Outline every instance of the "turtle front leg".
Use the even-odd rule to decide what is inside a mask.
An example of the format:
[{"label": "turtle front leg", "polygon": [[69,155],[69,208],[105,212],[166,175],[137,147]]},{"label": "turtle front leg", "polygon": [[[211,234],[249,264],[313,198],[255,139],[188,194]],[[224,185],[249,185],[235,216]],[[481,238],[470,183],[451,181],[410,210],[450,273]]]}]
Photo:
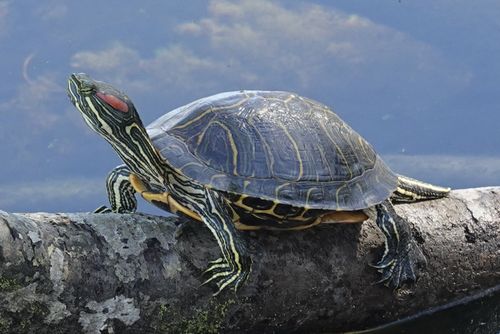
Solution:
[{"label": "turtle front leg", "polygon": [[425,257],[411,234],[409,223],[396,213],[390,201],[387,200],[375,206],[377,214],[376,223],[383,233],[385,237],[385,251],[380,261],[374,265],[381,272],[382,278],[377,283],[382,283],[395,289],[399,287],[405,282],[412,282],[416,281],[417,275],[417,268],[425,266],[426,262]]},{"label": "turtle front leg", "polygon": [[129,168],[125,165],[120,165],[113,169],[108,175],[106,181],[106,188],[109,202],[111,206],[110,208],[106,206],[102,206],[96,209],[93,213],[106,213],[110,212],[121,213],[132,213],[136,211],[137,207],[137,201],[135,195],[135,191],[129,179],[131,174]]},{"label": "turtle front leg", "polygon": [[204,223],[210,230],[217,241],[223,257],[211,262],[203,274],[210,277],[203,283],[216,282],[218,290],[214,295],[218,294],[227,287],[233,287],[235,292],[241,284],[245,282],[251,270],[252,261],[249,255],[245,245],[234,225],[226,203],[223,198],[218,192],[208,189],[204,189],[205,201],[202,203],[196,202],[195,209]]}]

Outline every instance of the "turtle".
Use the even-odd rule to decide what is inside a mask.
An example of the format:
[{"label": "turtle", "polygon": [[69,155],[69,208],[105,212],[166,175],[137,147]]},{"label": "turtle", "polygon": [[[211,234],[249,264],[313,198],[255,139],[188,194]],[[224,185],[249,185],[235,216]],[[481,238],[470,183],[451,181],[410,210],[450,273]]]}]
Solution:
[{"label": "turtle", "polygon": [[67,90],[69,98],[90,128],[108,141],[124,163],[111,171],[106,180],[109,205],[98,208],[96,212],[134,213],[137,207],[136,194],[160,208],[204,223],[218,243],[222,256],[210,263],[204,272],[206,283],[216,284],[216,294],[227,288],[237,290],[247,280],[252,267],[252,257],[240,230],[301,230],[322,223],[360,223],[371,217],[385,237],[385,249],[380,260],[373,265],[381,274],[379,282],[396,289],[406,283],[411,284],[416,281],[419,269],[425,265],[425,258],[412,234],[409,222],[394,211],[393,203],[434,199],[446,196],[451,188],[437,186],[395,173],[388,167],[370,144],[324,104],[289,92],[246,90],[221,93],[200,99],[166,113],[145,128],[131,98],[110,84],[95,80],[83,73],[70,74]]}]

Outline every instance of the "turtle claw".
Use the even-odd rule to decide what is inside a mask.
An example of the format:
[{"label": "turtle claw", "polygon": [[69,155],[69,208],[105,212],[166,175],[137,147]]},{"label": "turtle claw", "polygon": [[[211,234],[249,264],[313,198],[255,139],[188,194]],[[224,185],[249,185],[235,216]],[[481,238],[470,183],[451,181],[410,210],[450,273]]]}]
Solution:
[{"label": "turtle claw", "polygon": [[[206,285],[220,277],[224,277],[230,275],[231,271],[229,270],[225,270],[227,271],[220,271],[211,275],[210,277],[201,284],[202,286]],[[216,285],[219,286],[219,282],[217,282]]]},{"label": "turtle claw", "polygon": [[[215,270],[225,269],[229,269],[229,265],[223,258],[219,258],[219,259],[212,261],[209,262],[209,266],[208,267],[202,274],[205,275]],[[213,277],[215,274],[211,276]]]},{"label": "turtle claw", "polygon": [[217,264],[226,263],[225,259],[223,258],[219,258],[215,260],[209,262],[210,265]]},{"label": "turtle claw", "polygon": [[200,286],[204,286],[208,284],[213,281],[216,277],[217,276],[212,276],[210,277],[201,284]]},{"label": "turtle claw", "polygon": [[389,260],[384,258],[378,262],[374,264],[368,264],[372,267],[378,269],[382,269],[386,268],[390,266],[394,263],[394,259]]},{"label": "turtle claw", "polygon": [[383,269],[392,266],[396,260],[396,259],[398,255],[394,249],[391,251],[386,251],[383,255],[381,259],[377,262],[373,264],[370,264],[371,267],[378,269]]},{"label": "turtle claw", "polygon": [[379,271],[382,275],[381,279],[375,283],[382,283],[387,286],[396,289],[406,282],[411,283],[415,282],[417,278],[416,272],[418,267],[423,267],[427,263],[420,249],[414,242],[407,243],[407,248],[396,257],[384,266],[379,268]]},{"label": "turtle claw", "polygon": [[392,263],[394,264],[378,270],[382,275],[380,279],[374,283],[374,285],[383,284],[386,286],[391,287],[397,288],[399,285],[399,276],[395,274],[397,273],[395,272],[396,266],[394,262]]},{"label": "turtle claw", "polygon": [[129,210],[125,208],[119,207],[121,208],[110,208],[104,205],[102,205],[93,211],[93,213],[117,213],[124,214],[135,213],[135,209],[131,210]]},{"label": "turtle claw", "polygon": [[250,268],[251,262],[249,261],[250,265],[240,268],[237,267],[233,268],[223,257],[218,259],[210,262],[208,267],[203,273],[203,275],[211,275],[200,285],[202,286],[206,285],[214,281],[217,287],[217,291],[212,295],[214,296],[218,295],[221,291],[228,287],[232,287],[235,292],[239,287],[247,278],[250,272]]},{"label": "turtle claw", "polygon": [[101,206],[94,210],[93,213],[112,213],[113,211],[109,208],[107,206],[103,205],[104,206]]}]

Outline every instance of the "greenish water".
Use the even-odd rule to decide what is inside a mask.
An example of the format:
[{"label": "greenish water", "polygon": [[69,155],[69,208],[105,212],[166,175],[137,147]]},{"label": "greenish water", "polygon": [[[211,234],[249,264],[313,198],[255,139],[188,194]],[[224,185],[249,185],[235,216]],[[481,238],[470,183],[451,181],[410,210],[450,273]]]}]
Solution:
[{"label": "greenish water", "polygon": [[350,333],[363,334],[432,334],[436,333],[443,334],[500,334],[500,285],[480,294],[457,301],[444,306],[431,309],[399,321],[382,326],[374,329],[358,332]]}]

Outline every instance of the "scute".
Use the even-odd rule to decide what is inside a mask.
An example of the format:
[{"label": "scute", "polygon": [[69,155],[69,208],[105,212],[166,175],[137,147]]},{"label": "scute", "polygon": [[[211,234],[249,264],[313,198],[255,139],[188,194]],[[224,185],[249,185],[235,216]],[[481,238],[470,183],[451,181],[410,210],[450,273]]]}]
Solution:
[{"label": "scute", "polygon": [[224,93],[201,99],[167,113],[146,128],[154,144],[171,166],[193,180],[222,191],[227,191],[296,206],[322,209],[351,210],[363,209],[383,201],[396,189],[397,177],[384,163],[369,144],[325,105],[287,92],[243,91]]}]

